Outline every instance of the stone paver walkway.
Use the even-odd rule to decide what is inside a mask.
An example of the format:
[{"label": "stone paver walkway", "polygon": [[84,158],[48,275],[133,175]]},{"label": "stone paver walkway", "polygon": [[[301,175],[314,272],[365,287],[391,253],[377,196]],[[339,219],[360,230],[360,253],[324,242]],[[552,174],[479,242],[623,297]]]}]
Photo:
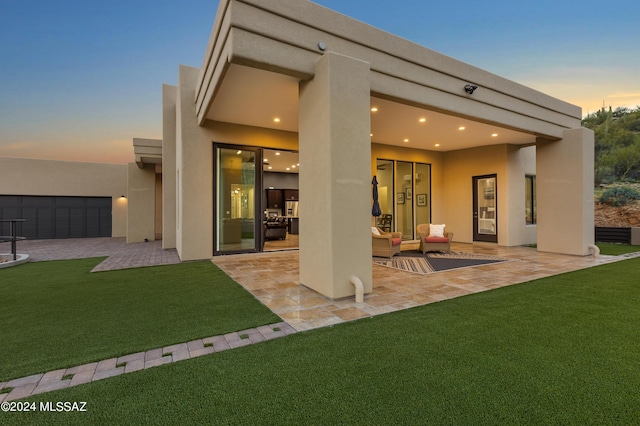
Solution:
[{"label": "stone paver walkway", "polygon": [[[72,238],[70,239],[40,240],[27,240],[19,242],[17,248],[19,253],[29,254],[31,262],[54,260],[76,259],[107,256],[109,257],[91,271],[94,272],[130,268],[181,263],[176,249],[162,249],[162,241],[155,241],[126,244],[125,238],[84,238],[78,239]],[[10,252],[10,243],[0,243],[0,253]]]},{"label": "stone paver walkway", "polygon": [[230,333],[187,342],[113,358],[65,369],[60,369],[42,374],[37,374],[0,383],[0,398],[0,403],[28,397],[34,395],[66,388],[162,365],[168,364],[209,354],[252,344],[285,336],[297,332],[285,322],[281,322],[237,332]]}]

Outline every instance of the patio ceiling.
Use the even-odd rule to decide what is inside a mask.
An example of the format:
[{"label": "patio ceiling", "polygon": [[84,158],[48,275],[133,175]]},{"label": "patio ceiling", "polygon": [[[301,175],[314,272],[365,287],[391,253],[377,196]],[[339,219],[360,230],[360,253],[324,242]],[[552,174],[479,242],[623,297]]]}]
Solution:
[{"label": "patio ceiling", "polygon": [[[535,143],[535,136],[530,134],[472,120],[461,116],[450,115],[371,96],[371,107],[378,109],[371,116],[371,126],[372,142],[376,143],[437,151],[449,151],[496,144],[511,144],[526,145]],[[294,132],[298,132],[298,79],[281,74],[233,64],[228,70],[214,102],[207,115],[208,119],[218,121]]]}]

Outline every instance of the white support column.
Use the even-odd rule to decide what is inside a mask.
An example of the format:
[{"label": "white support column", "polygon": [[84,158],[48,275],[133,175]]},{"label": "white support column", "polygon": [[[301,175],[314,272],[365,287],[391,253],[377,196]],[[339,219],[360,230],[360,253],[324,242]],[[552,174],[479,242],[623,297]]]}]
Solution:
[{"label": "white support column", "polygon": [[539,141],[536,148],[537,179],[537,242],[538,250],[542,251],[578,255],[589,255],[589,245],[594,244],[594,135],[591,130],[584,128],[565,130],[563,139],[559,141]]},{"label": "white support column", "polygon": [[349,280],[355,275],[362,281],[365,293],[370,293],[372,288],[372,252],[370,227],[371,209],[371,188],[370,99],[369,64],[359,60],[329,52],[317,61],[315,79],[300,83],[299,123],[300,193],[300,277],[301,283],[330,298],[338,298],[355,295],[355,289]]}]

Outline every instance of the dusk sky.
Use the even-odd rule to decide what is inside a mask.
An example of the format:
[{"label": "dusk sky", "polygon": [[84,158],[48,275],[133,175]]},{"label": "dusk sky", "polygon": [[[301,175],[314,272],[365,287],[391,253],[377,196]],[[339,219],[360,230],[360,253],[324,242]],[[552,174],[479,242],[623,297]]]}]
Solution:
[{"label": "dusk sky", "polygon": [[[176,85],[179,63],[200,68],[218,5],[217,0],[108,0],[0,0],[0,156],[122,163],[133,161],[132,137],[162,138],[161,88],[163,83]],[[640,107],[640,2],[633,0],[610,2],[586,0],[580,2],[564,0],[525,2],[506,0],[440,2],[419,0],[316,0],[322,5],[442,53],[582,107],[584,115],[604,106]]]}]

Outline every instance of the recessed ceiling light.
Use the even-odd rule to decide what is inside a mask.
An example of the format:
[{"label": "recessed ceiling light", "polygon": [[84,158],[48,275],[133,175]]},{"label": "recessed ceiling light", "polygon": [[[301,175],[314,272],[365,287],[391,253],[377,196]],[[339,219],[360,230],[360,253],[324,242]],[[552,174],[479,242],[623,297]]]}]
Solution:
[{"label": "recessed ceiling light", "polygon": [[440,145],[441,144],[437,143],[436,142],[435,147],[440,147]]},{"label": "recessed ceiling light", "polygon": [[465,127],[464,126],[460,126],[459,129],[459,130],[463,131],[461,130],[465,130]]},{"label": "recessed ceiling light", "polygon": [[269,166],[268,169],[271,170],[272,170],[272,166]]},{"label": "recessed ceiling light", "polygon": [[371,110],[371,112],[377,112],[378,110],[378,108],[376,107],[372,107]]},{"label": "recessed ceiling light", "polygon": [[296,168],[296,165],[293,165],[290,167],[295,168]]},{"label": "recessed ceiling light", "polygon": [[239,150],[237,151],[237,155],[240,155],[242,152],[243,151]]},{"label": "recessed ceiling light", "polygon": [[278,156],[280,155],[280,152],[276,152],[275,155]]},{"label": "recessed ceiling light", "polygon": [[265,157],[263,160],[264,163],[267,163],[268,161],[267,157],[266,159]]},{"label": "recessed ceiling light", "polygon": [[405,144],[406,143],[409,142],[409,139],[404,139]]},{"label": "recessed ceiling light", "polygon": [[288,171],[290,171],[290,168],[288,167],[285,169]]},{"label": "recessed ceiling light", "polygon": [[370,137],[373,137],[373,133],[370,133]]},{"label": "recessed ceiling light", "polygon": [[420,118],[419,121],[420,123],[424,123],[426,122],[426,118]]},{"label": "recessed ceiling light", "polygon": [[498,135],[497,133],[494,133],[490,136],[495,137],[499,136]]},{"label": "recessed ceiling light", "polygon": [[277,117],[272,120],[276,123],[279,123],[281,121],[280,118]]},{"label": "recessed ceiling light", "polygon": [[299,168],[300,164],[299,163],[296,164]]}]

